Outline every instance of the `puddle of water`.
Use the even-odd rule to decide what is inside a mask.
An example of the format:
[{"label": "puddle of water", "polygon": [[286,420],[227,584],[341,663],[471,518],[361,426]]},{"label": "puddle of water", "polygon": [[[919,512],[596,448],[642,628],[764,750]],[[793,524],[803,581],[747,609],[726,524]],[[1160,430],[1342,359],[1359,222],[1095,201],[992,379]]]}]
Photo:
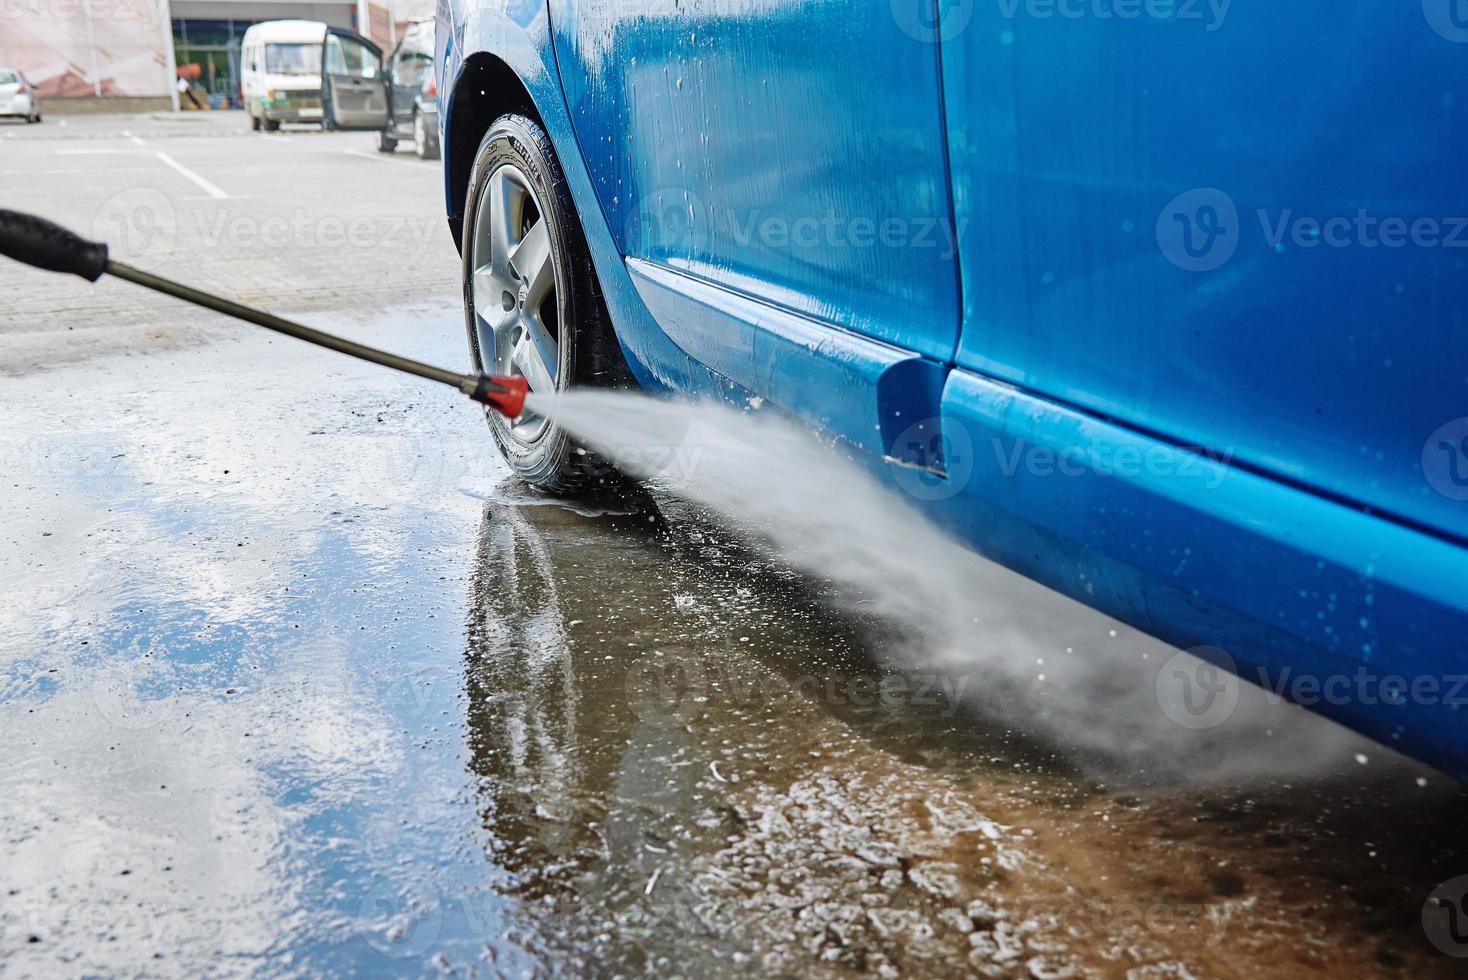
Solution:
[{"label": "puddle of water", "polygon": [[731,968],[826,974],[1224,976],[1451,972],[1423,941],[1419,917],[1423,899],[1463,858],[1450,836],[1463,796],[1450,784],[1416,787],[1414,766],[1287,782],[1255,780],[1248,786],[1126,788],[1100,781],[1043,738],[983,723],[921,685],[922,672],[881,667],[891,628],[851,613],[832,586],[814,584],[680,504],[666,503],[654,523],[627,517],[593,520],[555,509],[488,509],[481,535],[470,634],[470,704],[486,822],[540,918],[547,956],[593,971]]}]

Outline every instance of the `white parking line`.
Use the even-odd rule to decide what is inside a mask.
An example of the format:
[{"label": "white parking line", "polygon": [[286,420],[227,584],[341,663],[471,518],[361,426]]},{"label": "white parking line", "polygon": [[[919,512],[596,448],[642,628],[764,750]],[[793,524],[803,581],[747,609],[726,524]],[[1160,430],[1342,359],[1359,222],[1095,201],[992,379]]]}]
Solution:
[{"label": "white parking line", "polygon": [[155,155],[159,160],[199,187],[212,197],[218,199],[226,199],[230,196],[217,186],[193,171],[185,167],[163,152],[159,152]]},{"label": "white parking line", "polygon": [[[0,170],[0,177],[21,176],[28,176],[96,174],[95,168],[44,168],[36,169]],[[108,175],[130,173],[156,173],[156,167],[109,167],[106,171]]]},{"label": "white parking line", "polygon": [[115,155],[139,155],[146,151],[118,148],[112,149],[94,148],[84,149],[56,149],[55,154],[63,156]]},{"label": "white parking line", "polygon": [[356,150],[344,149],[343,153],[363,158],[387,162],[397,162],[409,165],[423,167],[440,173],[440,166],[416,160],[393,161],[391,154],[377,153],[370,153]]}]

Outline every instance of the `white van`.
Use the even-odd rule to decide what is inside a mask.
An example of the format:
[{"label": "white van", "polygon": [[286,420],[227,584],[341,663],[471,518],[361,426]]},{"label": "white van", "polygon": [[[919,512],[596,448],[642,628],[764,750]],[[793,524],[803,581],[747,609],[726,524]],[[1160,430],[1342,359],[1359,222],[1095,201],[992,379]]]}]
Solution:
[{"label": "white van", "polygon": [[321,87],[321,52],[327,29],[325,23],[299,20],[280,20],[257,23],[246,30],[241,43],[241,89],[252,130],[277,130],[282,122],[319,122],[322,118]]},{"label": "white van", "polygon": [[387,124],[388,98],[381,48],[359,35],[317,21],[283,20],[257,23],[246,30],[241,43],[242,94],[253,130],[278,130],[282,122],[320,122],[325,129],[380,129]]}]

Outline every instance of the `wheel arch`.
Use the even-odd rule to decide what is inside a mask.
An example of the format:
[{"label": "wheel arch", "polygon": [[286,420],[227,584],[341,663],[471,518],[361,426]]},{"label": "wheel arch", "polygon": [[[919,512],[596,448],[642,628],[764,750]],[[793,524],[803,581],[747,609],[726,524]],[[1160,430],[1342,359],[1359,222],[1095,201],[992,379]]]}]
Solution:
[{"label": "wheel arch", "polygon": [[511,66],[493,53],[481,52],[467,58],[455,82],[444,126],[446,140],[442,148],[450,227],[456,246],[462,247],[462,226],[469,174],[481,141],[495,119],[507,113],[520,113],[530,118],[545,130],[545,123],[528,89]]}]

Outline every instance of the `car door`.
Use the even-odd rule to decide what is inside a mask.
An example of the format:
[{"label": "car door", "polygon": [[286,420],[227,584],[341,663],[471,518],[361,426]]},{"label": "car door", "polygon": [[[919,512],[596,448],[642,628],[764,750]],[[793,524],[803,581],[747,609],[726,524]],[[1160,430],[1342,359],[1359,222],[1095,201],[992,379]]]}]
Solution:
[{"label": "car door", "polygon": [[[576,137],[612,234],[624,256],[665,283],[713,285],[700,302],[725,303],[729,293],[941,361],[951,359],[959,330],[956,255],[943,137],[936,25],[914,16],[896,16],[888,3],[836,4],[775,0],[732,6],[719,0],[688,0],[675,4],[551,0],[554,47]],[[728,352],[749,342],[733,327],[734,335],[714,337],[709,346]],[[693,288],[674,285],[668,293],[675,303]],[[718,330],[710,317],[701,317],[703,334]]]},{"label": "car door", "polygon": [[1281,4],[1192,4],[1171,18],[1138,7],[1133,16],[1039,17],[981,6],[944,25],[943,64],[955,199],[970,230],[962,258],[964,321],[958,366],[1182,444],[1206,447],[1315,494],[1468,539],[1468,476],[1456,470],[1468,431],[1464,376],[1468,355],[1464,150],[1464,46],[1452,43],[1446,3],[1440,23],[1390,4],[1343,8],[1327,0]]},{"label": "car door", "polygon": [[413,33],[408,33],[394,53],[391,64],[391,84],[392,112],[395,128],[404,132],[410,132],[415,104],[433,70],[431,50],[425,50],[421,37]]},{"label": "car door", "polygon": [[382,51],[379,47],[360,35],[336,28],[329,28],[323,40],[322,65],[322,96],[335,128],[349,130],[380,130],[387,125],[389,98],[383,67]]}]

